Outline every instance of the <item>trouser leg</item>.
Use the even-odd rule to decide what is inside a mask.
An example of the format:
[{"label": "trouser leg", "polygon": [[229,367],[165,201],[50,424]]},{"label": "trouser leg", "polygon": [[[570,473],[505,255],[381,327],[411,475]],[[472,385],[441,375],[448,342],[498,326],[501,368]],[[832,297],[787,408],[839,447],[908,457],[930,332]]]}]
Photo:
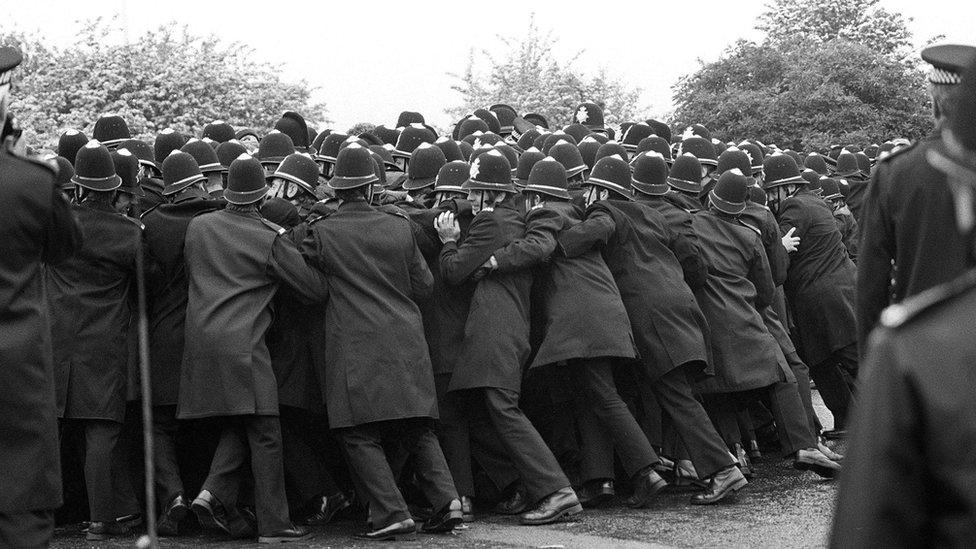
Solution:
[{"label": "trouser leg", "polygon": [[716,431],[703,407],[693,396],[691,383],[684,367],[678,367],[663,375],[652,386],[663,411],[671,418],[673,424],[689,453],[692,461],[701,478],[705,479],[732,465],[734,461],[722,439]]},{"label": "trouser leg", "polygon": [[715,393],[703,395],[704,407],[715,429],[720,435],[728,448],[732,448],[735,443],[742,443],[742,436],[737,417],[737,412],[740,407],[738,400],[734,393]]},{"label": "trouser leg", "polygon": [[[589,404],[587,408],[597,419],[600,426],[612,442],[612,450],[616,451],[628,476],[632,477],[638,472],[660,460],[636,420],[626,407],[617,391],[613,376],[612,362],[607,359],[594,359],[580,365],[582,378],[585,388],[583,392]],[[614,451],[610,451],[611,462]]]},{"label": "trouser leg", "polygon": [[436,437],[425,420],[407,420],[415,425],[408,432],[413,441],[408,441],[409,454],[413,457],[415,473],[418,480],[419,487],[435,510],[439,510],[458,497],[458,492],[439,444]]},{"label": "trouser leg", "polygon": [[251,457],[251,465],[254,481],[254,496],[259,535],[268,534],[286,529],[291,526],[285,490],[283,461],[282,456],[280,423],[277,416],[256,415],[243,418]]},{"label": "trouser leg", "polygon": [[851,344],[833,353],[832,357],[840,366],[841,370],[845,375],[845,380],[848,384],[851,391],[856,394],[856,388],[854,380],[856,379],[858,371],[858,353],[856,344]]},{"label": "trouser leg", "polygon": [[53,534],[55,522],[53,509],[19,513],[10,513],[0,512],[0,547],[12,549],[40,549],[48,547]]},{"label": "trouser leg", "polygon": [[155,479],[158,501],[161,506],[167,505],[176,496],[185,493],[177,459],[176,440],[179,428],[179,424],[176,418],[176,405],[171,406],[153,406],[154,463]]},{"label": "trouser leg", "polygon": [[834,421],[834,429],[842,430],[846,427],[850,409],[853,403],[853,395],[843,373],[837,363],[833,359],[828,359],[810,368],[810,373],[826,406],[832,414]]},{"label": "trouser leg", "polygon": [[105,420],[85,420],[86,449],[85,454],[85,475],[89,504],[91,521],[106,522],[114,521],[118,516],[115,507],[115,495],[113,491],[113,457],[122,427],[121,423]]},{"label": "trouser leg", "polygon": [[570,482],[563,472],[554,456],[541,437],[517,405],[517,394],[508,390],[496,388],[485,388],[482,393],[488,415],[522,480],[528,494],[533,501],[537,501],[560,489],[570,486]]},{"label": "trouser leg", "polygon": [[248,452],[241,427],[236,419],[227,419],[220,433],[220,439],[212,459],[208,475],[200,490],[207,490],[217,497],[229,512],[237,507],[241,483],[241,470],[244,466],[248,456]]},{"label": "trouser leg", "polygon": [[795,351],[785,354],[787,362],[796,378],[797,390],[806,415],[811,428],[815,434],[819,433],[822,429],[820,422],[812,403],[812,396],[810,378],[810,370]]},{"label": "trouser leg", "polygon": [[576,401],[578,421],[580,462],[579,481],[583,483],[594,480],[614,479],[614,452],[613,439],[594,411],[589,408],[589,403],[585,401],[584,391],[580,391],[580,397]]},{"label": "trouser leg", "polygon": [[286,489],[290,499],[298,508],[319,496],[336,494],[339,490],[320,457],[315,452],[308,439],[309,427],[305,411],[300,409],[282,406],[280,419],[282,455]]},{"label": "trouser leg", "polygon": [[379,529],[400,521],[410,518],[406,503],[397,487],[395,478],[386,458],[379,430],[375,426],[361,425],[339,430],[338,434],[347,455],[351,472],[357,477],[359,486],[368,504],[369,512],[369,521],[372,528]]},{"label": "trouser leg", "polygon": [[778,382],[769,387],[768,391],[779,437],[785,454],[791,454],[799,450],[812,448],[816,448],[816,437],[811,429],[801,402],[796,383],[786,382]]},{"label": "trouser leg", "polygon": [[451,375],[435,375],[435,388],[437,393],[439,408],[438,432],[441,448],[457,490],[462,495],[473,497],[475,492],[472,468],[472,455],[468,419],[465,415],[462,402],[459,402],[459,393],[447,393]]},{"label": "trouser leg", "polygon": [[141,506],[136,496],[129,468],[128,454],[130,450],[130,441],[124,435],[113,451],[112,484],[113,493],[115,497],[114,505],[117,516],[124,516],[141,513]]}]

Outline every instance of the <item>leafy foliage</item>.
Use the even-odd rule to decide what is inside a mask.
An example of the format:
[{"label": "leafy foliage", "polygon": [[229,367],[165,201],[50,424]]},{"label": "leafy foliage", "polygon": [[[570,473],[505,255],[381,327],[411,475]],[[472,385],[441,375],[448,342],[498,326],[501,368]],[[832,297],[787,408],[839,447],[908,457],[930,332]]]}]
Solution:
[{"label": "leafy foliage", "polygon": [[305,82],[291,83],[282,81],[276,68],[269,64],[254,61],[252,49],[238,43],[226,45],[215,38],[193,36],[185,28],[169,23],[123,44],[109,24],[100,18],[84,24],[71,48],[50,47],[39,35],[5,34],[0,42],[19,46],[25,55],[25,61],[15,76],[16,87],[11,108],[33,144],[53,148],[65,128],[80,128],[90,136],[95,121],[101,114],[112,113],[124,116],[134,137],[148,137],[167,127],[191,134],[199,134],[205,124],[218,118],[236,126],[268,131],[282,112],[292,110],[302,113],[312,127],[325,122],[325,105],[311,103],[311,90]]},{"label": "leafy foliage", "polygon": [[524,35],[514,38],[499,36],[498,40],[506,47],[504,57],[496,58],[488,50],[471,51],[465,71],[457,77],[459,82],[451,88],[461,94],[462,103],[447,112],[458,119],[478,108],[485,108],[496,103],[510,104],[521,113],[535,112],[543,115],[554,125],[570,124],[576,106],[583,101],[592,101],[602,106],[607,124],[634,119],[637,114],[640,89],[629,87],[602,69],[589,76],[572,66],[583,52],[579,52],[567,61],[561,63],[552,50],[557,41],[550,32],[541,32],[532,18]]},{"label": "leafy foliage", "polygon": [[835,143],[864,145],[894,137],[918,138],[930,130],[932,125],[922,72],[905,54],[911,36],[902,17],[879,8],[876,0],[855,0],[840,3],[823,0],[776,0],[761,17],[759,28],[768,32],[762,43],[740,41],[729,47],[718,61],[702,65],[696,72],[684,77],[673,87],[676,110],[672,120],[683,125],[698,121],[710,127],[717,138],[726,140],[750,137],[796,149],[824,149]]}]

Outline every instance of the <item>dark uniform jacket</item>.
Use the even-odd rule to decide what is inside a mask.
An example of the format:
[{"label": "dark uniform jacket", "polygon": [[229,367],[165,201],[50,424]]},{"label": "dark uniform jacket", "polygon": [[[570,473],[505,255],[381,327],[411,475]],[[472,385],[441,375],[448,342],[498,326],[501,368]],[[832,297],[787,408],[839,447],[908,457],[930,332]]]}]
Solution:
[{"label": "dark uniform jacket", "polygon": [[71,207],[84,234],[84,244],[72,258],[47,270],[46,280],[51,318],[59,417],[82,419],[98,419],[122,422],[125,414],[129,353],[128,334],[135,281],[137,250],[141,243],[141,227],[137,222],[116,212],[110,203],[86,203]]},{"label": "dark uniform jacket", "polygon": [[273,317],[271,303],[279,285],[286,285],[308,302],[324,301],[329,295],[325,275],[307,265],[295,246],[278,226],[261,218],[259,213],[226,209],[201,215],[192,220],[187,229],[184,252],[189,289],[185,328],[186,334],[177,413],[179,418],[194,418],[252,414],[277,415],[279,411],[276,380],[264,337]]},{"label": "dark uniform jacket", "polygon": [[709,328],[710,362],[716,374],[700,382],[697,387],[704,393],[718,393],[742,391],[768,386],[784,379],[785,360],[776,341],[768,331],[759,311],[772,303],[775,290],[768,262],[758,232],[738,224],[735,219],[724,219],[711,212],[702,212],[694,217],[694,226],[709,267],[706,285],[695,292],[697,301],[707,320]]},{"label": "dark uniform jacket", "polygon": [[834,218],[838,228],[842,236],[842,240],[852,261],[857,263],[857,253],[859,236],[857,222],[847,206],[838,209],[833,212]]},{"label": "dark uniform jacket", "polygon": [[788,319],[784,292],[782,285],[788,276],[789,256],[782,242],[782,234],[774,215],[767,207],[751,202],[747,202],[745,211],[738,218],[739,223],[758,232],[768,262],[773,282],[776,287],[772,303],[759,309],[767,329],[776,340],[784,354],[788,355],[797,351],[791,338],[787,327]]},{"label": "dark uniform jacket", "polygon": [[[686,276],[695,276],[706,272],[704,260],[702,254],[697,251],[699,249],[698,238],[693,228],[692,223],[693,214],[683,208],[676,205],[670,196],[676,193],[670,193],[662,197],[653,197],[638,194],[640,202],[648,204],[663,215],[672,231],[684,237],[697,252],[688,254],[683,259],[682,268]],[[704,280],[685,279],[689,286],[696,287],[704,284]]]},{"label": "dark uniform jacket", "polygon": [[491,276],[535,267],[534,282],[541,294],[539,315],[542,340],[530,367],[548,365],[572,359],[606,357],[635,358],[635,348],[627,313],[612,275],[599,251],[594,249],[575,257],[551,257],[557,246],[557,234],[583,221],[581,212],[572,202],[548,202],[545,207],[529,211],[526,220],[526,235],[494,253],[498,266]]},{"label": "dark uniform jacket", "polygon": [[974,264],[966,240],[957,230],[952,196],[943,173],[930,166],[926,159],[926,152],[940,139],[933,135],[912,147],[890,156],[880,162],[866,192],[859,228],[861,235],[858,259],[858,291],[857,314],[859,340],[863,345],[885,306],[932,287],[952,280]]},{"label": "dark uniform jacket", "polygon": [[379,421],[413,418],[437,418],[437,412],[432,369],[423,337],[422,321],[416,301],[430,296],[433,278],[417,247],[410,221],[402,215],[378,211],[363,200],[343,201],[337,211],[310,224],[311,232],[302,245],[302,252],[311,264],[328,274],[330,295],[325,307],[326,330],[324,363],[318,366],[331,428],[351,427]]},{"label": "dark uniform jacket", "polygon": [[186,310],[188,288],[183,251],[187,226],[196,215],[225,207],[226,202],[204,199],[206,192],[192,190],[178,195],[179,201],[171,204],[162,204],[146,212],[141,219],[145,227],[143,235],[145,249],[147,288],[147,310],[149,325],[150,378],[153,406],[172,406],[177,404],[181,365],[183,360]]},{"label": "dark uniform jacket", "polygon": [[[492,387],[517,392],[521,390],[522,367],[527,362],[530,350],[529,335],[529,316],[532,275],[529,269],[482,278],[477,284],[473,293],[464,330],[464,337],[448,390]],[[498,249],[523,236],[525,225],[513,203],[512,198],[490,211],[482,211],[475,215],[463,242],[445,242],[440,255],[440,267],[442,276],[447,283],[457,285],[466,283]]]},{"label": "dark uniform jacket", "polygon": [[972,368],[976,347],[976,272],[971,271],[951,282],[931,289],[890,307],[881,317],[881,327],[872,334],[859,379],[863,381],[841,480],[830,545],[837,548],[946,547],[972,547],[976,541],[976,468],[972,450],[976,435],[976,407],[972,406],[976,388],[976,369]]},{"label": "dark uniform jacket", "polygon": [[62,500],[54,374],[48,309],[45,297],[42,263],[53,265],[65,260],[80,246],[81,232],[68,206],[54,182],[54,174],[49,165],[19,157],[0,146],[0,201],[5,211],[0,218],[0,241],[4,249],[0,257],[0,473],[0,513],[10,514],[58,508]]},{"label": "dark uniform jacket", "polygon": [[856,342],[856,329],[854,311],[856,268],[848,256],[829,208],[821,198],[811,193],[803,190],[782,202],[778,217],[781,230],[784,234],[795,228],[795,235],[801,239],[797,251],[792,253],[785,288],[787,298],[794,314],[793,319],[799,336],[802,357],[806,363],[812,366],[824,361],[834,352]]},{"label": "dark uniform jacket", "polygon": [[696,253],[688,240],[671,230],[663,216],[651,207],[639,202],[606,199],[590,206],[586,221],[562,232],[559,237],[560,248],[567,257],[576,257],[596,247],[600,250],[616,282],[628,314],[638,351],[650,377],[655,379],[677,367],[693,361],[705,362],[707,358],[704,336],[708,326],[685,279],[705,280],[704,274],[689,276],[682,272],[681,262],[689,254]]}]

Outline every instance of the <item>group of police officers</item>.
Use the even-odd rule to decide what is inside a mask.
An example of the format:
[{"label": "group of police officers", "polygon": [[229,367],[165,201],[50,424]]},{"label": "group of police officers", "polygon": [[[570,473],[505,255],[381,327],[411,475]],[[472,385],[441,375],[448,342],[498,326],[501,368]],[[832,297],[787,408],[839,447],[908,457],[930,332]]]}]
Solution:
[{"label": "group of police officers", "polygon": [[[963,366],[972,356],[971,302],[976,156],[976,71],[965,72],[976,48],[949,45],[925,49],[937,131],[925,140],[800,153],[754,140],[724,143],[699,123],[676,134],[656,119],[607,127],[598,103],[581,103],[566,127],[501,103],[473,112],[442,137],[417,113],[404,111],[393,128],[379,126],[356,135],[310,129],[299,114],[287,111],[264,136],[214,120],[196,138],[165,129],[150,143],[133,138],[121,116],[101,116],[89,136],[73,128],[61,135],[55,155],[42,161],[16,152],[21,140],[10,124],[0,156],[3,255],[0,259],[0,546],[45,547],[71,481],[59,458],[78,464],[87,501],[89,541],[129,535],[143,520],[136,488],[140,414],[152,413],[152,461],[161,535],[178,536],[197,526],[232,537],[270,543],[307,539],[308,529],[348,513],[366,518],[365,539],[396,540],[455,531],[481,511],[518,515],[522,525],[549,524],[612,501],[619,491],[630,508],[646,508],[666,486],[693,486],[692,505],[731,499],[754,473],[750,462],[775,453],[824,478],[835,478],[846,463],[833,541],[839,547],[972,540],[976,487],[968,486],[968,436],[976,427],[967,399],[974,379]],[[0,113],[6,121],[10,77],[22,56],[10,47],[0,49]],[[825,432],[812,405],[811,379],[834,418]],[[140,338],[147,342],[148,378],[138,376]],[[851,439],[848,460],[827,440]],[[140,409],[139,384],[152,396]]]}]

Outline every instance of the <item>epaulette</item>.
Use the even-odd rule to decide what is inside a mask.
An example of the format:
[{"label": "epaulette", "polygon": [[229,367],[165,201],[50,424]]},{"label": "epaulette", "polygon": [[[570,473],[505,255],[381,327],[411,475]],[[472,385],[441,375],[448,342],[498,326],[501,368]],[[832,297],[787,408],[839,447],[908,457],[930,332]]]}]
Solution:
[{"label": "epaulette", "polygon": [[56,167],[39,157],[21,154],[7,147],[0,147],[12,157],[25,161],[40,167],[44,168],[56,177],[58,172]]},{"label": "epaulette", "polygon": [[311,226],[322,220],[327,218],[334,214],[335,210],[319,210],[311,212],[306,219],[306,223]]},{"label": "epaulette", "polygon": [[123,218],[129,221],[138,226],[141,230],[145,230],[145,226],[139,219],[128,216],[129,215],[120,214]]},{"label": "epaulette", "polygon": [[736,220],[738,224],[753,231],[761,237],[762,233],[760,229],[748,223],[740,218],[737,218]]},{"label": "epaulette", "polygon": [[914,141],[908,145],[900,148],[888,154],[883,158],[877,161],[877,165],[888,163],[893,159],[898,157],[916,148],[921,141]]},{"label": "epaulette", "polygon": [[951,281],[929,289],[907,299],[900,303],[891,305],[882,312],[880,319],[881,325],[887,328],[897,328],[916,318],[921,314],[932,309],[937,306],[976,287],[976,269],[973,269]]},{"label": "epaulette", "polygon": [[384,208],[378,210],[391,215],[400,217],[408,221],[411,221],[409,216],[403,211],[399,209],[388,209]]},{"label": "epaulette", "polygon": [[266,219],[262,218],[261,220],[264,225],[268,227],[277,232],[278,235],[284,235],[286,232],[286,230],[280,226]]}]

